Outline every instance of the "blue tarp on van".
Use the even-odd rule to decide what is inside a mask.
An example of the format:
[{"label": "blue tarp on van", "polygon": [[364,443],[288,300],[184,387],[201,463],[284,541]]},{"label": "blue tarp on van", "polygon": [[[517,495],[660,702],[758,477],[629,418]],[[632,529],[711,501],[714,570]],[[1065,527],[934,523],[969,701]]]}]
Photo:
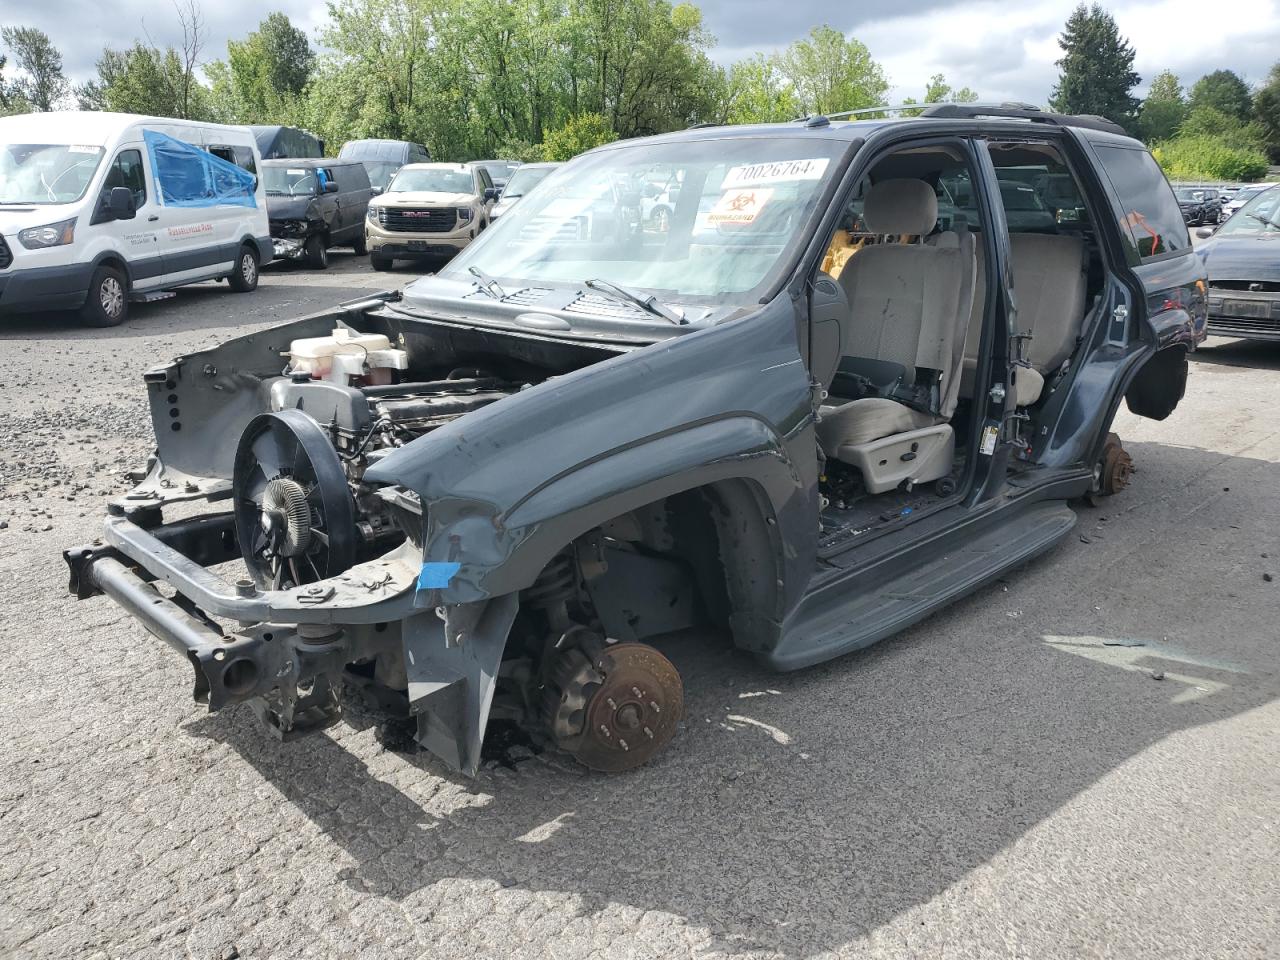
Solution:
[{"label": "blue tarp on van", "polygon": [[155,131],[144,130],[143,135],[150,157],[155,180],[164,205],[172,207],[207,207],[233,205],[257,208],[255,175],[238,166],[185,142]]}]

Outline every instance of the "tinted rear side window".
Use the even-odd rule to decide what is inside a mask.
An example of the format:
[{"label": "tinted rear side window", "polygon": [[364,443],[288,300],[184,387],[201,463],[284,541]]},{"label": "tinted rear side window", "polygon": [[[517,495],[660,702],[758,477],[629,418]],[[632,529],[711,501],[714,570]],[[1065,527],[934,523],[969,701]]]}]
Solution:
[{"label": "tinted rear side window", "polygon": [[1131,262],[1143,261],[1173,253],[1191,250],[1190,238],[1180,209],[1162,170],[1147,150],[1093,144],[1094,148],[1122,206],[1121,234],[1127,246]]},{"label": "tinted rear side window", "polygon": [[357,163],[336,165],[332,168],[340,187],[344,191],[355,191],[369,188],[369,178],[363,166]]}]

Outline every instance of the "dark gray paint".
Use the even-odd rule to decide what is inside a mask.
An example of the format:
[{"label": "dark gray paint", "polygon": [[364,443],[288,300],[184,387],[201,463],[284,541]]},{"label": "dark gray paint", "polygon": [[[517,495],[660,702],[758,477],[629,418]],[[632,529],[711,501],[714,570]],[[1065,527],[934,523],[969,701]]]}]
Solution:
[{"label": "dark gray paint", "polygon": [[[1031,462],[1009,477],[1010,444],[1000,443],[993,456],[971,455],[965,499],[818,556],[818,460],[814,429],[815,393],[807,367],[810,278],[848,191],[883,150],[923,139],[1037,135],[1058,144],[1074,163],[1095,209],[1122,206],[1092,169],[1088,141],[1108,133],[1006,121],[915,120],[907,122],[780,128],[789,136],[834,138],[865,147],[836,173],[786,277],[757,309],[717,315],[687,327],[635,322],[574,321],[559,335],[520,327],[503,304],[468,295],[475,287],[446,279],[416,284],[402,303],[361,303],[233,341],[149,374],[161,461],[178,476],[228,477],[230,450],[249,419],[264,408],[267,385],[290,339],[329,332],[336,321],[405,338],[423,349],[448,351],[455,340],[486,343],[509,356],[580,350],[587,365],[468,414],[385,456],[365,473],[367,483],[399,485],[416,492],[428,509],[422,558],[462,565],[445,588],[352,605],[304,605],[276,593],[245,600],[138,528],[118,520],[108,524],[107,541],[210,611],[233,619],[358,625],[443,606],[450,623],[474,623],[492,603],[512,603],[557,550],[609,518],[682,491],[702,489],[724,506],[717,523],[737,643],[781,669],[818,661],[899,630],[1054,541],[1070,529],[1070,511],[1044,502],[1080,495],[1090,487],[1091,467],[1122,396],[1158,349],[1191,349],[1204,335],[1203,271],[1194,255],[1132,268],[1126,264],[1116,219],[1096,218],[1108,278],[1085,336],[1084,361],[1059,383],[1043,409]],[[1016,305],[993,167],[980,144],[968,146],[991,231],[986,237],[989,292],[974,428],[998,424],[1010,413],[1011,390],[982,401],[988,387],[1009,380],[1007,344]],[[491,637],[466,666],[419,680],[448,735],[437,747],[454,763],[469,768],[484,720],[486,679],[502,652]],[[867,623],[840,630],[857,611],[850,604],[978,541],[987,545],[957,565],[938,567],[934,590],[894,609],[866,606]],[[692,130],[669,138],[779,136],[780,127]],[[194,429],[170,433],[169,393]],[[1116,321],[1116,306],[1128,307],[1128,319]],[[426,636],[439,629],[423,619]]]}]

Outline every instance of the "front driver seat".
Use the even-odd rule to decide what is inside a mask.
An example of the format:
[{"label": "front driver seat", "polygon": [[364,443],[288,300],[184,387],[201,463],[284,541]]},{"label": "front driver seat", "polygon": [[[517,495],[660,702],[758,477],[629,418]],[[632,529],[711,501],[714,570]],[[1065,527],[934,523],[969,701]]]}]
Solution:
[{"label": "front driver seat", "polygon": [[[939,406],[928,413],[883,396],[842,401],[834,396],[822,409],[817,431],[824,455],[858,468],[869,493],[883,493],[904,482],[923,483],[949,475],[954,461],[954,434],[944,415],[954,403],[951,387],[961,362],[955,346],[962,316],[967,322],[973,294],[975,255],[971,238],[944,233],[929,243],[884,243],[865,247],[851,259],[839,278],[850,303],[849,323],[841,338],[844,356],[901,366],[904,384],[920,383],[920,373],[936,379]],[[937,197],[931,185],[918,179],[891,179],[876,184],[867,192],[862,218],[869,233],[926,237],[937,222]]]}]

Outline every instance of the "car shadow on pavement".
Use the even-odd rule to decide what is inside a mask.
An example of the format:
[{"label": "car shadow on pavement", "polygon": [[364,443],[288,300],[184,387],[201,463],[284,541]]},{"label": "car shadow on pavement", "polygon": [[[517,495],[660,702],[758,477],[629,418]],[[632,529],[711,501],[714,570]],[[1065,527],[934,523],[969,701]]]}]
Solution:
[{"label": "car shadow on pavement", "polygon": [[1225,366],[1275,370],[1280,370],[1280,342],[1270,341],[1231,339],[1218,337],[1213,337],[1190,355],[1190,359],[1195,362]]},{"label": "car shadow on pavement", "polygon": [[[185,727],[188,733],[230,745],[355,862],[335,867],[335,876],[363,893],[402,902],[439,883],[459,878],[569,897],[579,915],[594,915],[615,904],[672,914],[711,934],[706,949],[735,953],[772,950],[797,958],[838,947],[934,897],[995,857],[1084,791],[1171,734],[1238,715],[1273,700],[1280,691],[1272,668],[1250,665],[1251,644],[1266,646],[1256,610],[1264,594],[1228,613],[1171,606],[1189,590],[1245,590],[1225,555],[1276,534],[1226,522],[1253,501],[1234,501],[1218,471],[1242,475],[1275,489],[1277,464],[1151,443],[1134,445],[1134,456],[1155,482],[1099,511],[1081,507],[1080,536],[886,643],[809,670],[779,676],[720,644],[686,640],[667,650],[685,677],[686,715],[673,746],[650,766],[622,775],[593,774],[552,753],[483,771],[474,781],[453,775],[426,753],[388,759],[395,773],[374,770],[340,741],[324,735],[278,746],[259,730],[248,709],[210,716]],[[1157,548],[1144,542],[1154,515],[1182,516],[1194,499],[1194,532],[1147,564],[1132,560]],[[1103,538],[1119,539],[1126,553],[1098,566],[1089,544]],[[442,792],[460,798],[441,806]]]},{"label": "car shadow on pavement", "polygon": [[[572,894],[584,916],[621,902],[639,911],[660,910],[707,929],[723,951],[778,950],[797,958],[837,947],[926,902],[1006,847],[1070,799],[1160,738],[1191,725],[1211,722],[1268,701],[1271,695],[1235,693],[1222,702],[1180,699],[1192,688],[1182,681],[1152,683],[1149,670],[1191,675],[1206,689],[1232,689],[1240,675],[1151,653],[1134,657],[1130,671],[1094,662],[1087,682],[1056,683],[1055,675],[1079,672],[1071,643],[1109,650],[1094,638],[1062,638],[1062,646],[1028,645],[1016,687],[1004,691],[1000,708],[1018,716],[1017,729],[995,736],[989,706],[976,705],[963,684],[933,686],[908,701],[876,697],[864,677],[839,677],[840,666],[818,675],[780,680],[735,661],[731,673],[754,692],[777,691],[741,704],[737,694],[697,697],[680,744],[658,764],[627,775],[605,776],[573,770],[569,762],[526,761],[512,774],[487,774],[459,785],[493,799],[438,818],[392,783],[371,777],[364,763],[337,742],[321,736],[272,750],[243,717],[207,720],[189,729],[231,744],[356,862],[338,876],[362,892],[396,900],[449,878],[475,878],[510,887]],[[879,672],[897,659],[892,647],[842,662],[843,671]],[[801,725],[774,715],[788,697],[810,700],[810,719]],[[425,776],[450,778],[436,761],[418,754],[407,760]]]}]

